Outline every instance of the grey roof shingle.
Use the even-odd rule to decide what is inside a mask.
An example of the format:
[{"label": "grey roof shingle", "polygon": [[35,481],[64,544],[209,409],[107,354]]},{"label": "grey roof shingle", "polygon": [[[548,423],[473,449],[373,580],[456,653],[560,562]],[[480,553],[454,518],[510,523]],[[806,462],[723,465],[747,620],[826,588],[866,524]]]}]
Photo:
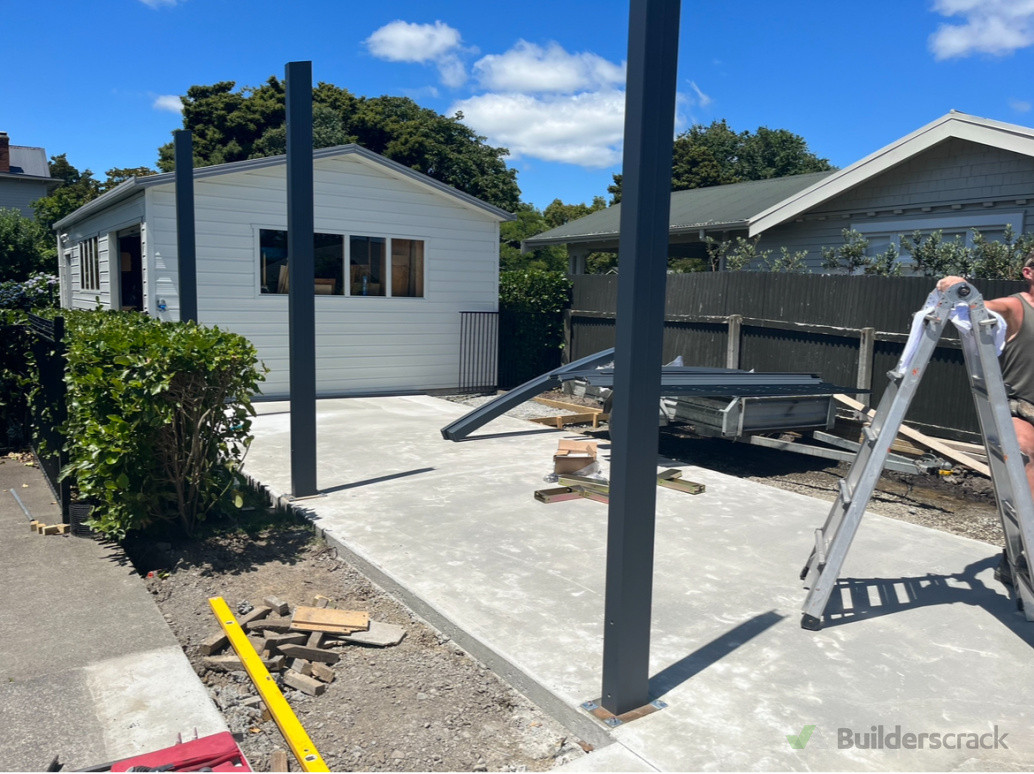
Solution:
[{"label": "grey roof shingle", "polygon": [[[672,192],[670,214],[670,233],[706,229],[745,227],[749,219],[788,197],[814,184],[833,172],[820,172],[792,176]],[[617,204],[524,240],[524,244],[531,248],[549,244],[570,243],[618,238],[621,205]]]}]

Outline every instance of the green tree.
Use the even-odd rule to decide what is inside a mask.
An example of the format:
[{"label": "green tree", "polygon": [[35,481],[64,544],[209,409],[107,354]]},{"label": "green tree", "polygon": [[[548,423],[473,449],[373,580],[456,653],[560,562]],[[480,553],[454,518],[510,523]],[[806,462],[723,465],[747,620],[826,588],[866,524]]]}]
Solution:
[{"label": "green tree", "polygon": [[[313,90],[314,147],[325,147],[353,142],[508,211],[518,209],[520,192],[516,180],[516,172],[505,165],[508,149],[489,146],[484,138],[462,123],[462,113],[447,117],[419,106],[410,98],[385,96],[373,98],[357,97],[333,84],[321,83]],[[283,153],[286,146],[284,82],[272,76],[263,86],[237,89],[233,81],[190,87],[183,99],[183,128],[191,130],[194,140],[194,164],[203,166]],[[174,169],[173,143],[160,147],[158,167],[165,172]]]},{"label": "green tree", "polygon": [[563,246],[554,246],[539,248],[523,255],[521,251],[521,241],[550,229],[550,227],[542,212],[530,204],[521,202],[517,209],[515,220],[500,224],[500,270],[505,271],[515,271],[527,269],[550,272],[567,272],[567,252]]},{"label": "green tree", "polygon": [[103,193],[116,187],[120,184],[132,178],[146,177],[156,174],[156,170],[146,166],[132,168],[113,168],[106,171],[106,179],[100,186],[100,192]]},{"label": "green tree", "polygon": [[[708,125],[695,125],[675,138],[673,148],[672,177],[672,190],[676,191],[829,170],[834,169],[827,160],[813,154],[802,137],[784,129],[773,130],[762,126],[755,132],[746,131],[738,133],[731,129],[723,118]],[[615,173],[613,184],[607,188],[614,204],[621,200],[622,176]]]},{"label": "green tree", "polygon": [[95,179],[91,170],[87,169],[81,172],[67,160],[66,153],[51,157],[49,164],[51,177],[61,180],[62,184],[49,195],[39,199],[31,205],[37,221],[49,232],[55,223],[98,196],[101,192],[101,183]]},{"label": "green tree", "polygon": [[0,208],[0,282],[23,282],[37,274],[54,274],[57,270],[55,237],[36,220],[23,216],[19,210]]}]

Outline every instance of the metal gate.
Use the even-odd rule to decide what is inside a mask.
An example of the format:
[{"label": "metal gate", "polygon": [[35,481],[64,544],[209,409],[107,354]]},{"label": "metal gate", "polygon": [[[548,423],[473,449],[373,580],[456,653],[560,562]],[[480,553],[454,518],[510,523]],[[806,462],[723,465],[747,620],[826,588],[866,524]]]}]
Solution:
[{"label": "metal gate", "polygon": [[65,380],[66,358],[64,339],[65,330],[64,319],[60,315],[51,320],[29,314],[29,328],[31,335],[31,347],[38,369],[38,389],[31,399],[31,419],[33,427],[32,448],[60,507],[64,523],[69,523],[70,493],[70,481],[60,479],[60,473],[67,461],[65,447],[65,437],[61,429],[67,419],[66,388]]},{"label": "metal gate", "polygon": [[460,392],[482,392],[495,390],[497,383],[497,364],[499,333],[498,312],[460,312],[461,321],[460,332],[460,354],[458,387]]}]

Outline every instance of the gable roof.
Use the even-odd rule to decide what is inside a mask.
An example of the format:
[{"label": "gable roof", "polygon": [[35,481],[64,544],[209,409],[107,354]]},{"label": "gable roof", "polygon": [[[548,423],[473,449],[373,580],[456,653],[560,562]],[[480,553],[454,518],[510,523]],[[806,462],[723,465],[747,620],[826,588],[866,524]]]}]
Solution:
[{"label": "gable roof", "polygon": [[[745,229],[752,216],[789,196],[809,187],[833,173],[819,172],[755,181],[751,181],[672,192],[670,208],[669,231],[670,235],[708,230]],[[619,236],[621,205],[616,204],[522,241],[524,248],[529,249],[552,244],[608,241],[617,240]]]},{"label": "gable roof", "polygon": [[[512,220],[516,217],[506,211],[356,144],[347,144],[314,150],[313,155],[314,161],[333,157],[350,156],[362,163],[380,169],[397,178],[406,179],[434,192],[452,197],[460,204],[468,208],[484,212],[501,221]],[[132,177],[53,224],[55,231],[83,218],[96,213],[145,189],[160,185],[175,183],[175,171],[143,177]],[[244,160],[193,169],[193,177],[195,181],[228,174],[263,169],[286,164],[286,155]]]},{"label": "gable roof", "polygon": [[874,177],[946,140],[953,138],[983,144],[1034,157],[1034,130],[1024,127],[953,111],[839,171],[834,173],[756,214],[749,222],[749,236],[753,237],[860,185]]}]

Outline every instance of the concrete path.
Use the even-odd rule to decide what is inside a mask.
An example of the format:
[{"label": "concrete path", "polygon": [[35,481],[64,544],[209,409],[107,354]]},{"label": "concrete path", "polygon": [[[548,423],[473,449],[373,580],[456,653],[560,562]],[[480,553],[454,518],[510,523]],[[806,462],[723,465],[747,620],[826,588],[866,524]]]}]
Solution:
[{"label": "concrete path", "polygon": [[[844,569],[842,591],[845,609],[819,633],[799,628],[803,591],[797,576],[830,506],[822,501],[683,464],[685,478],[707,484],[701,496],[659,489],[651,659],[651,691],[669,707],[611,731],[578,707],[600,693],[606,518],[606,506],[585,500],[546,505],[534,501],[562,433],[503,416],[463,443],[444,442],[437,430],[464,412],[463,407],[427,396],[320,401],[318,408],[319,446],[318,484],[325,496],[297,503],[372,576],[600,749],[572,765],[576,770],[1002,770],[1034,768],[1034,734],[1029,696],[1034,696],[1034,631],[991,577],[999,547],[876,516],[867,515]],[[263,404],[255,424],[256,438],[245,468],[276,493],[290,492],[288,404]],[[924,749],[901,749],[900,737]]]},{"label": "concrete path", "polygon": [[34,517],[49,523],[60,523],[60,512],[39,470],[10,459],[0,459],[0,733],[0,771],[42,771],[57,755],[67,771],[173,745],[181,731],[186,739],[227,730],[223,720],[133,568],[116,545],[70,536],[40,536],[29,532],[28,520],[17,499]]}]

